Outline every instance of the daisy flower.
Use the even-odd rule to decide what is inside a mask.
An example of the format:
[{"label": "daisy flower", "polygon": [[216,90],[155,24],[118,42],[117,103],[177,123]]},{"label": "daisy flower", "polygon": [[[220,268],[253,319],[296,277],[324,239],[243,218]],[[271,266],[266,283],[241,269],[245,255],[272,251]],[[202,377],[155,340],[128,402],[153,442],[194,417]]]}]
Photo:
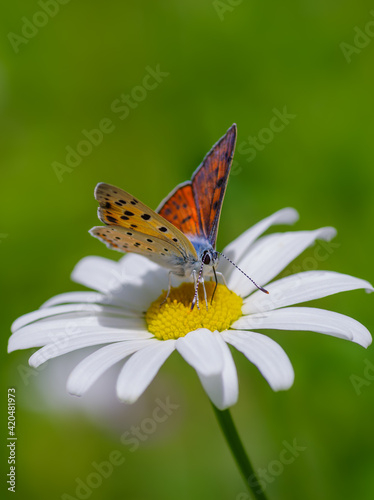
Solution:
[{"label": "daisy flower", "polygon": [[[51,298],[37,310],[18,318],[13,324],[8,351],[37,347],[42,347],[29,358],[30,366],[37,367],[49,359],[90,346],[98,346],[97,350],[82,360],[68,377],[67,388],[71,394],[82,395],[110,367],[122,360],[123,365],[118,376],[116,388],[118,397],[129,404],[136,401],[146,389],[170,354],[176,350],[195,369],[208,396],[218,409],[224,410],[236,403],[238,396],[238,384],[237,373],[229,345],[243,353],[259,370],[274,391],[290,389],[294,379],[294,373],[290,360],[280,345],[259,331],[278,330],[312,331],[346,339],[366,347],[371,343],[371,335],[363,325],[348,316],[323,309],[295,305],[344,291],[362,289],[372,293],[373,287],[367,281],[343,274],[327,271],[308,271],[295,274],[273,281],[285,267],[318,239],[328,241],[336,235],[335,228],[327,227],[311,231],[298,231],[261,235],[272,225],[293,223],[299,218],[295,209],[287,208],[277,212],[253,226],[225,248],[222,252],[269,291],[265,295],[228,262],[222,259],[218,269],[225,276],[227,287],[220,283],[208,310],[204,307],[190,311],[194,287],[192,283],[175,282],[167,301],[163,304],[168,286],[168,271],[139,255],[127,254],[117,262],[101,257],[86,257],[79,262],[72,273],[72,280],[95,291],[65,293]],[[211,298],[215,283],[206,282],[207,294]]]}]

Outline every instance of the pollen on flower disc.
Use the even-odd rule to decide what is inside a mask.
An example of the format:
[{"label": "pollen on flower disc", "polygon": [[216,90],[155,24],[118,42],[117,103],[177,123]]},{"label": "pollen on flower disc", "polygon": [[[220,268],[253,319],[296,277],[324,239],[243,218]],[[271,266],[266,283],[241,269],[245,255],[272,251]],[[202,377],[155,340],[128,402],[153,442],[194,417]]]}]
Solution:
[{"label": "pollen on flower disc", "polygon": [[219,283],[211,304],[211,298],[216,284],[213,282],[205,282],[208,301],[208,309],[206,306],[202,285],[199,288],[199,302],[200,310],[196,306],[191,312],[191,305],[194,294],[194,285],[191,283],[184,283],[177,288],[172,288],[167,301],[163,303],[167,293],[165,290],[155,302],[153,302],[146,313],[146,320],[149,332],[153,333],[160,340],[176,339],[184,336],[188,333],[201,328],[205,328],[214,331],[223,331],[229,328],[233,322],[243,315],[241,309],[243,303],[242,298],[237,295],[222,284]]}]

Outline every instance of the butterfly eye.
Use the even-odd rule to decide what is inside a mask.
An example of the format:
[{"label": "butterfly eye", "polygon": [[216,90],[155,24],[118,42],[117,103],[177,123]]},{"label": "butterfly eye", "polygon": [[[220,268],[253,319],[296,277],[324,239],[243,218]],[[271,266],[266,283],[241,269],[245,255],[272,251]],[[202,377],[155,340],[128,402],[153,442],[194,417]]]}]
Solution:
[{"label": "butterfly eye", "polygon": [[202,261],[205,265],[209,265],[211,261],[211,258],[208,252],[206,252],[203,254]]}]

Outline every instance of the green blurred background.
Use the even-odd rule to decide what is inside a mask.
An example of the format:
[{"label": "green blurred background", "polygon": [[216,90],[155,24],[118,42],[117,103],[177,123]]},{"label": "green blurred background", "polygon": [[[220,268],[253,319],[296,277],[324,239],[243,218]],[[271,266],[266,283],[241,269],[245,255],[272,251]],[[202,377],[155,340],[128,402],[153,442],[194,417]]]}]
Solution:
[{"label": "green blurred background", "polygon": [[[178,183],[188,179],[205,154],[234,121],[238,126],[237,151],[221,219],[218,243],[219,250],[249,226],[284,206],[294,206],[302,216],[295,229],[313,229],[327,224],[338,228],[338,235],[327,260],[317,260],[311,248],[297,260],[295,270],[314,268],[335,270],[374,281],[372,259],[373,231],[374,143],[373,138],[374,14],[372,1],[344,2],[329,0],[266,2],[241,0],[102,2],[95,1],[45,2],[49,14],[44,14],[40,3],[24,1],[2,3],[1,16],[0,104],[1,200],[3,207],[0,227],[3,402],[7,385],[17,387],[17,498],[42,499],[78,498],[107,499],[244,499],[248,497],[195,372],[174,353],[139,403],[130,409],[115,401],[113,380],[118,368],[85,398],[78,399],[65,395],[65,383],[75,355],[59,358],[38,372],[26,368],[31,350],[5,355],[11,321],[58,293],[82,289],[68,278],[77,261],[87,255],[99,255],[118,260],[119,256],[88,235],[88,229],[97,223],[93,188],[99,180],[118,185],[153,207]],[[274,394],[254,367],[240,353],[234,353],[240,379],[240,398],[232,413],[256,469],[271,470],[265,489],[271,499],[373,499],[374,493],[373,370],[365,376],[365,367],[374,362],[373,350],[323,335],[301,332],[268,332],[288,353],[296,371],[295,385],[287,392]],[[312,304],[356,317],[374,333],[373,298],[359,291],[332,296]],[[119,440],[122,434],[151,416],[157,400],[168,398],[179,407],[133,452]],[[57,176],[52,164],[66,164],[66,146],[76,149],[78,143],[105,118],[111,120],[112,131],[77,165]],[[115,449],[126,459],[99,486],[75,491]],[[285,445],[294,441],[307,449],[281,470],[275,465]],[[284,110],[295,116],[273,137],[261,130],[269,127],[275,110]],[[153,90],[138,90],[150,67],[164,74]],[[128,112],[118,110],[117,98],[132,93],[138,100]],[[249,153],[248,136],[263,138],[256,155]],[[352,374],[363,378],[360,391],[352,385]]]}]

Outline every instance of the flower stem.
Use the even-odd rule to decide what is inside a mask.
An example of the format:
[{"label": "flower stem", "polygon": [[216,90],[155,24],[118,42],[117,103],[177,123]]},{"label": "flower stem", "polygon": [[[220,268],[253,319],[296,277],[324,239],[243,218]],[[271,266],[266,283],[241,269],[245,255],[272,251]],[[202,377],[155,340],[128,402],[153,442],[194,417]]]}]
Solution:
[{"label": "flower stem", "polygon": [[254,499],[259,500],[266,500],[267,498],[255,473],[241,441],[232,418],[229,410],[219,410],[213,403],[212,405],[218,421],[233,455],[236,461],[248,489],[252,494]]}]

